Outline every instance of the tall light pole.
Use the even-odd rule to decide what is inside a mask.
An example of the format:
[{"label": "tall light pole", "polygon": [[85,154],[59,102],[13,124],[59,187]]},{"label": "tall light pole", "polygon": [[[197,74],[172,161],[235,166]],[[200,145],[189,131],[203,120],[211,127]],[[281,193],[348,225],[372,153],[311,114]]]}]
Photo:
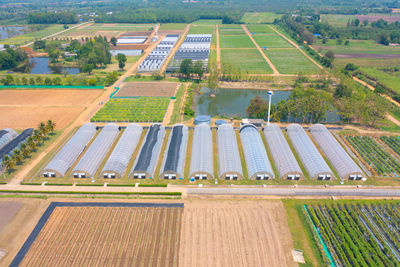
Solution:
[{"label": "tall light pole", "polygon": [[273,91],[269,90],[267,94],[269,97],[268,113],[268,116],[267,125],[269,125],[270,119],[270,114],[271,104],[271,100],[273,93]]}]

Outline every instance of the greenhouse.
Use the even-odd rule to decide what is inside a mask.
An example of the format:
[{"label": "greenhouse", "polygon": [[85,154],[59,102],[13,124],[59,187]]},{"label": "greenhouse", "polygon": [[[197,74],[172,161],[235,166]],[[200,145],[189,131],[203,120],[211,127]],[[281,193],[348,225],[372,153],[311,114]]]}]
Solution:
[{"label": "greenhouse", "polygon": [[257,127],[251,124],[246,124],[240,128],[240,135],[247,166],[248,173],[250,179],[261,180],[266,180],[274,177],[273,169],[267,155],[264,144],[258,131]]},{"label": "greenhouse", "polygon": [[143,127],[137,124],[129,124],[124,131],[113,151],[102,170],[101,175],[104,178],[121,178],[124,174],[142,134]]},{"label": "greenhouse", "polygon": [[33,129],[32,128],[28,128],[23,131],[17,136],[9,142],[2,148],[0,150],[0,171],[2,171],[2,168],[5,166],[2,166],[2,161],[5,155],[6,156],[12,156],[15,150],[19,148],[22,143],[25,142],[28,137],[33,133]]},{"label": "greenhouse", "polygon": [[233,126],[229,124],[223,124],[218,127],[217,135],[218,151],[219,173],[220,179],[230,180],[234,180],[243,179],[243,175],[241,163],[236,136]]},{"label": "greenhouse", "polygon": [[320,124],[315,124],[310,127],[310,131],[312,136],[316,142],[338,173],[341,179],[360,180],[365,176],[359,167],[346,152],[342,146],[338,142],[335,138],[324,125]]},{"label": "greenhouse", "polygon": [[169,138],[166,151],[165,152],[162,166],[161,171],[160,178],[167,179],[172,179],[183,178],[186,153],[188,138],[188,127],[184,125],[179,124],[174,126],[169,136]]},{"label": "greenhouse", "polygon": [[270,124],[264,128],[264,134],[271,153],[280,178],[283,179],[294,180],[298,180],[304,176],[298,163],[286,140],[284,135],[281,130],[280,127],[275,124]]},{"label": "greenhouse", "polygon": [[147,132],[145,139],[140,149],[139,154],[136,159],[133,167],[129,174],[130,178],[141,179],[149,178],[153,178],[157,162],[159,157],[163,142],[165,134],[165,127],[160,124],[152,124]]},{"label": "greenhouse", "polygon": [[91,123],[86,123],[78,130],[64,146],[49,163],[43,170],[43,177],[64,177],[69,169],[70,169],[79,156],[96,133],[96,125]]},{"label": "greenhouse", "polygon": [[96,138],[92,143],[86,152],[77,164],[71,174],[75,178],[85,178],[94,177],[97,171],[111,147],[113,144],[119,133],[119,126],[113,123],[108,123],[110,124],[105,125]]},{"label": "greenhouse", "polygon": [[190,173],[190,177],[199,180],[213,178],[213,149],[212,134],[209,124],[201,124],[196,126],[193,133],[193,137],[191,158]]},{"label": "greenhouse", "polygon": [[14,129],[5,128],[5,129],[0,130],[0,149],[1,149],[8,143],[18,135],[16,131],[12,130]]},{"label": "greenhouse", "polygon": [[305,130],[298,124],[290,124],[287,128],[287,133],[292,143],[304,166],[311,178],[321,180],[329,180],[334,176],[331,170],[318,150],[315,146],[311,139],[307,134]]}]

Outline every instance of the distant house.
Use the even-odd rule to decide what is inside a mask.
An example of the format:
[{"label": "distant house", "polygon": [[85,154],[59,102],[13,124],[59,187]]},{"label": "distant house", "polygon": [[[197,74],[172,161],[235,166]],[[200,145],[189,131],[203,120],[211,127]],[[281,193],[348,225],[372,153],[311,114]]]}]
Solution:
[{"label": "distant house", "polygon": [[67,52],[66,51],[63,55],[64,58],[75,57],[78,55],[75,53]]},{"label": "distant house", "polygon": [[242,119],[242,123],[241,123],[242,125],[247,124],[252,124],[257,127],[263,127],[265,123],[266,122],[262,119]]}]

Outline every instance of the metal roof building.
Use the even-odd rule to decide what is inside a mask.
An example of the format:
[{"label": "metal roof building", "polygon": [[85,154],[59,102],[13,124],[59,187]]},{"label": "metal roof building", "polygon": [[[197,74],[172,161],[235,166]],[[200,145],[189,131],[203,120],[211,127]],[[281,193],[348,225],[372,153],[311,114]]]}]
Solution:
[{"label": "metal roof building", "polygon": [[200,124],[195,127],[193,134],[193,138],[191,159],[190,172],[190,176],[198,180],[204,179],[213,178],[213,151],[212,134],[210,126],[206,124]]},{"label": "metal roof building", "polygon": [[334,176],[331,170],[318,150],[315,146],[311,139],[307,134],[303,128],[298,124],[290,124],[287,128],[287,133],[294,147],[310,177],[315,179],[322,180],[329,180]]},{"label": "metal roof building", "polygon": [[320,124],[315,124],[310,127],[310,131],[312,136],[316,142],[338,173],[341,179],[357,180],[361,180],[365,175],[359,167],[346,152],[344,149],[335,138],[324,125]]},{"label": "metal roof building", "polygon": [[268,158],[264,144],[258,131],[257,127],[251,124],[247,124],[242,126],[240,130],[240,135],[242,143],[247,166],[249,177],[250,179],[261,180],[266,180],[274,177],[274,173],[270,162]]},{"label": "metal roof building", "polygon": [[92,123],[86,123],[78,130],[64,146],[48,164],[43,171],[43,177],[64,177],[69,169],[70,169],[79,156],[96,133],[96,125]]},{"label": "metal roof building", "polygon": [[300,167],[283,134],[279,126],[275,124],[270,124],[264,128],[264,134],[266,138],[269,147],[276,167],[278,171],[279,177],[283,179],[293,180],[297,180],[304,177]]},{"label": "metal roof building", "polygon": [[160,178],[167,179],[172,179],[183,178],[186,153],[188,138],[188,127],[181,124],[179,124],[174,126],[169,136],[169,138],[166,151],[165,152],[162,167],[162,173],[160,174]]},{"label": "metal roof building", "polygon": [[218,127],[217,135],[218,151],[219,175],[221,179],[232,180],[242,179],[243,175],[241,163],[236,136],[235,132],[232,125],[228,124],[223,124]]},{"label": "metal roof building", "polygon": [[140,149],[140,151],[136,159],[133,167],[130,172],[130,178],[142,179],[154,177],[154,173],[156,166],[160,153],[164,138],[165,134],[165,127],[160,124],[152,124],[147,132],[145,139]]},{"label": "metal roof building", "polygon": [[110,149],[113,144],[119,133],[119,126],[113,123],[110,123],[105,125],[96,138],[92,143],[86,152],[77,164],[71,174],[75,178],[85,178],[94,177],[97,171],[104,159],[107,153]]},{"label": "metal roof building", "polygon": [[0,149],[2,149],[6,144],[10,142],[18,135],[17,132],[12,129],[6,128],[1,130],[0,131]]},{"label": "metal roof building", "polygon": [[102,177],[107,178],[121,178],[124,174],[126,170],[132,156],[139,141],[143,130],[143,127],[137,124],[132,123],[127,126],[109,158],[103,168],[101,174]]}]

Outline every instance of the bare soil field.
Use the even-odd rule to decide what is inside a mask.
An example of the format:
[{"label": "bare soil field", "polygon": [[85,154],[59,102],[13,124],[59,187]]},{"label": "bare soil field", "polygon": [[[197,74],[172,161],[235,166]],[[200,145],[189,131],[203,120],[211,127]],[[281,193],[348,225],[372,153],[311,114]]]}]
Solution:
[{"label": "bare soil field", "polygon": [[179,255],[179,266],[228,266],[296,266],[291,254],[293,247],[291,236],[286,219],[285,208],[281,202],[267,201],[204,201],[185,203],[181,234],[181,243]]},{"label": "bare soil field", "polygon": [[112,207],[56,207],[49,219],[25,256],[20,266],[156,266],[177,266],[180,234],[182,208]]},{"label": "bare soil field", "polygon": [[116,95],[117,96],[123,96],[127,97],[138,96],[151,96],[170,97],[174,96],[178,83],[170,82],[127,82],[122,84],[120,89]]},{"label": "bare soil field", "polygon": [[39,123],[50,119],[55,121],[57,128],[64,128],[68,125],[88,106],[101,94],[102,90],[61,90],[0,90],[0,128],[9,127],[16,129],[23,129],[29,127],[36,127]]},{"label": "bare soil field", "polygon": [[3,229],[3,228],[7,226],[8,224],[14,217],[21,207],[22,205],[22,203],[18,202],[13,202],[9,201],[11,202],[0,202],[0,233]]}]

